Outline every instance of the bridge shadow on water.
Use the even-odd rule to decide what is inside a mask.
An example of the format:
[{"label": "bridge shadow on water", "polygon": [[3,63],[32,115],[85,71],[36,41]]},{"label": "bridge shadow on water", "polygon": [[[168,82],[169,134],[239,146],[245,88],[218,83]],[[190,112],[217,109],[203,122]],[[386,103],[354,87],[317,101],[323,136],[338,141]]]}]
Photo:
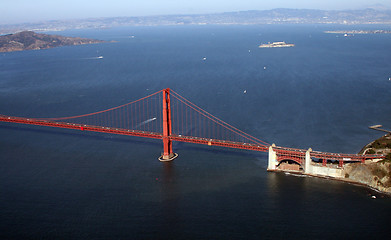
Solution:
[{"label": "bridge shadow on water", "polygon": [[[151,139],[139,137],[128,136],[124,136],[113,134],[102,133],[88,132],[84,132],[65,129],[56,129],[52,128],[45,129],[34,126],[33,127],[17,126],[12,126],[0,125],[0,129],[4,129],[24,132],[44,134],[62,136],[74,137],[95,140],[99,141],[103,141],[134,144],[141,145],[146,145],[155,146],[159,148],[163,148],[162,141],[158,139]],[[202,152],[209,153],[218,153],[226,155],[237,156],[254,157],[258,157],[266,154],[259,152],[225,148],[217,146],[196,145],[196,144],[180,142],[174,142],[174,152],[182,150]]]},{"label": "bridge shadow on water", "polygon": [[0,129],[5,129],[25,132],[45,134],[52,135],[73,137],[89,139],[101,141],[119,142],[123,143],[142,144],[161,146],[157,141],[150,140],[145,138],[139,138],[139,140],[135,137],[124,138],[127,136],[122,136],[114,134],[101,133],[89,132],[79,132],[71,130],[63,129],[62,130],[56,129],[40,129],[32,127],[14,126],[0,126]]}]

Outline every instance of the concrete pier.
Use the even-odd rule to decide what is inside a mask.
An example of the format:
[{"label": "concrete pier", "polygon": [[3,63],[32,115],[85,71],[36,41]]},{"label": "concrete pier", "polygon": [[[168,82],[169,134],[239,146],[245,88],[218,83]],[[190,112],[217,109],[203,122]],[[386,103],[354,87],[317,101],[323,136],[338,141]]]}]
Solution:
[{"label": "concrete pier", "polygon": [[342,168],[338,168],[325,166],[320,166],[311,164],[310,169],[310,171],[307,171],[304,173],[309,175],[316,176],[327,177],[340,178],[344,178],[344,171]]},{"label": "concrete pier", "polygon": [[305,156],[304,169],[304,173],[307,174],[311,174],[312,170],[312,166],[311,162],[312,162],[310,154],[312,150],[310,147],[306,152]]},{"label": "concrete pier", "polygon": [[276,170],[277,164],[278,166],[277,156],[276,152],[273,149],[273,147],[276,147],[275,144],[272,144],[269,148],[268,162],[268,166],[267,170],[270,171]]},{"label": "concrete pier", "polygon": [[168,162],[173,160],[178,157],[178,154],[176,153],[172,153],[168,155],[164,155],[164,153],[162,153],[162,154],[158,159],[159,161],[164,162]]}]

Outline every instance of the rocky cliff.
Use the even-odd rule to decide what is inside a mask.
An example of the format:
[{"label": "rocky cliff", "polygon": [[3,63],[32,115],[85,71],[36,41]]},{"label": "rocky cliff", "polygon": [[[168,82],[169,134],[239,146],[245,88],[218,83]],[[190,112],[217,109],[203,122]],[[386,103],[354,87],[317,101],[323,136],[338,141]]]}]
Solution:
[{"label": "rocky cliff", "polygon": [[375,162],[363,164],[359,163],[351,164],[346,165],[344,170],[345,174],[345,178],[352,181],[367,185],[377,190],[391,194],[391,162],[385,160],[375,163]]},{"label": "rocky cliff", "polygon": [[370,143],[363,148],[359,153],[370,154],[382,154],[386,156],[385,159],[377,162],[373,161],[369,161],[364,164],[358,163],[347,164],[344,169],[345,179],[367,185],[377,190],[391,194],[391,134],[386,134],[380,138]]}]

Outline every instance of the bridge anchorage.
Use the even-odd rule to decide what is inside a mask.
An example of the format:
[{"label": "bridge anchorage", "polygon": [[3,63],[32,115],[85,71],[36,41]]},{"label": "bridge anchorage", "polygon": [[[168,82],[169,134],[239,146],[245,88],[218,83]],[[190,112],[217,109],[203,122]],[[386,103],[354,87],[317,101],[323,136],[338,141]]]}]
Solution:
[{"label": "bridge anchorage", "polygon": [[300,149],[281,147],[269,144],[238,129],[207,112],[172,90],[167,88],[135,101],[116,107],[101,111],[76,116],[56,118],[28,118],[0,115],[0,122],[8,122],[79,130],[141,137],[157,139],[161,139],[163,143],[163,152],[158,159],[162,162],[168,162],[177,158],[178,154],[173,152],[173,141],[191,143],[264,152],[269,152],[268,171],[289,170],[311,174],[324,171],[333,172],[343,168],[344,163],[355,162],[363,162],[367,160],[385,157],[380,155],[339,154]]},{"label": "bridge anchorage", "polygon": [[383,159],[385,155],[366,155],[352,154],[332,153],[313,151],[310,147],[308,150],[278,147],[273,144],[269,148],[268,171],[284,171],[300,173],[308,175],[341,178],[345,178],[344,165],[348,163],[364,163],[369,160]]}]

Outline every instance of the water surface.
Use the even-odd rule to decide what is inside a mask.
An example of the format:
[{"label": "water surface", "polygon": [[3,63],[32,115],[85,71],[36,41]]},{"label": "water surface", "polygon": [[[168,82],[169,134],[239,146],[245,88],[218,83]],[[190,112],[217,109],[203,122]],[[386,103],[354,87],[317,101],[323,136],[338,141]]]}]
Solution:
[{"label": "water surface", "polygon": [[[123,104],[168,87],[173,89],[212,114],[266,142],[288,147],[309,148],[322,151],[356,153],[368,142],[380,137],[382,133],[368,129],[368,125],[381,124],[390,129],[391,78],[391,35],[358,35],[346,38],[341,35],[323,33],[324,30],[342,29],[342,26],[265,26],[214,26],[128,27],[103,30],[77,30],[60,32],[65,35],[118,41],[114,43],[56,48],[47,50],[6,53],[0,55],[0,114],[30,117],[55,117],[75,115],[98,111]],[[391,199],[368,189],[330,180],[266,172],[267,154],[210,147],[175,142],[174,149],[180,157],[170,164],[163,164],[156,160],[162,150],[162,143],[156,140],[2,123],[0,127],[0,236],[4,239],[50,238],[153,239],[298,239],[361,238],[390,236],[390,229],[383,227],[391,215]],[[296,44],[294,48],[258,49],[259,44],[273,41],[284,41]],[[375,28],[390,29],[385,26],[353,26],[357,28]]]}]

